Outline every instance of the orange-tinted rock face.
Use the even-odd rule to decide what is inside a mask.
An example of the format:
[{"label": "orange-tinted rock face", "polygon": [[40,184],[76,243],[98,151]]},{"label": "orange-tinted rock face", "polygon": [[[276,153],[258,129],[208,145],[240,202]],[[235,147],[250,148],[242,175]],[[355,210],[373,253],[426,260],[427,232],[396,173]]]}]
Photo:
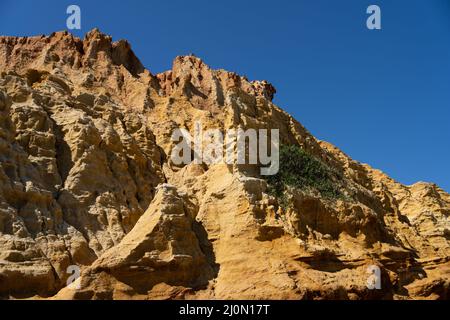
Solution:
[{"label": "orange-tinted rock face", "polygon": [[[435,185],[423,183],[405,187],[379,171],[355,161],[328,143],[316,140],[304,127],[272,102],[276,89],[266,81],[251,81],[234,73],[210,68],[195,56],[176,57],[171,71],[155,75],[143,67],[126,41],[113,42],[110,37],[93,30],[82,40],[64,32],[31,38],[0,37],[0,297],[48,297],[78,299],[160,299],[164,298],[261,299],[443,299],[448,298],[450,240],[450,196]],[[339,173],[342,198],[329,200],[313,190],[291,190],[289,207],[282,206],[281,200],[269,195],[267,183],[252,166],[232,165],[174,165],[170,160],[173,130],[182,127],[192,132],[196,121],[206,129],[279,129],[281,143],[297,145]],[[66,287],[67,267],[76,265],[82,270],[78,288]],[[367,283],[375,267],[380,273],[379,289],[369,289]]]}]

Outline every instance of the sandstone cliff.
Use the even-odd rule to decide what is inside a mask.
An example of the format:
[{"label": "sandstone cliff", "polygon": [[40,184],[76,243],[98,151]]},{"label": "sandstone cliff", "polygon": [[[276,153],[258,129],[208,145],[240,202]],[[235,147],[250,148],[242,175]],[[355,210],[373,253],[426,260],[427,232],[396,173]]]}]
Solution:
[{"label": "sandstone cliff", "polygon": [[[82,40],[64,32],[29,38],[0,37],[0,297],[8,298],[107,299],[448,299],[450,278],[450,196],[434,184],[420,183],[406,187],[377,170],[353,160],[331,144],[317,140],[297,121],[272,103],[276,89],[266,81],[251,81],[234,73],[212,69],[195,56],[176,57],[171,71],[155,75],[143,67],[126,41],[113,42],[110,37],[94,29]],[[290,189],[288,207],[268,191],[268,183],[253,166],[217,164],[176,166],[170,160],[172,130],[181,127],[192,131],[196,121],[201,121],[205,128],[278,128],[282,144],[297,146],[337,173],[341,198],[330,199],[313,190]],[[366,286],[369,266],[379,266],[382,278],[381,289],[372,291]],[[83,267],[78,290],[66,286],[70,264]]]}]

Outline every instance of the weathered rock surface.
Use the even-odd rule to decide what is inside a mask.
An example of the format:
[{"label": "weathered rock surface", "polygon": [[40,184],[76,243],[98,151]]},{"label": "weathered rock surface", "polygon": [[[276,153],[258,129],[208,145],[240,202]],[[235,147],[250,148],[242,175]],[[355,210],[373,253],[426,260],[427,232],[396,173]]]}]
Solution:
[{"label": "weathered rock surface", "polygon": [[[195,56],[177,57],[170,71],[155,76],[143,67],[126,41],[116,41],[94,29],[82,40],[64,32],[30,38],[0,37],[0,298],[52,297],[59,299],[433,299],[448,299],[450,276],[450,195],[435,185],[426,183],[404,186],[377,170],[353,160],[331,144],[317,140],[298,122],[272,103],[276,89],[266,81],[251,81],[234,73],[210,68]],[[333,200],[299,189],[290,195],[293,206],[285,208],[267,191],[267,182],[259,177],[257,167],[225,164],[177,166],[170,162],[171,136],[175,128],[185,128],[192,132],[195,121],[200,121],[205,129],[270,128],[279,129],[282,143],[297,145],[342,174],[339,184],[345,198]],[[369,266],[379,266],[382,277],[381,290],[367,289]],[[66,287],[69,265],[81,266],[80,288]]]}]

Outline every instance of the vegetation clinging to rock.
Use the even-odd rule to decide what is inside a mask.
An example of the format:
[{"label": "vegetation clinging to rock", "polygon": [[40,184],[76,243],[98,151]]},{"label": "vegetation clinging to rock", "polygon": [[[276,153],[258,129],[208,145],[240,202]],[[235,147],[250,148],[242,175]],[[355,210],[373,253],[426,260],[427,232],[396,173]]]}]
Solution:
[{"label": "vegetation clinging to rock", "polygon": [[341,198],[343,196],[339,189],[339,185],[338,180],[341,176],[341,174],[301,148],[296,145],[280,145],[280,165],[279,172],[275,175],[267,177],[269,188],[269,193],[279,199],[283,207],[287,206],[286,192],[291,188],[302,190],[317,190],[324,198],[333,199]]}]

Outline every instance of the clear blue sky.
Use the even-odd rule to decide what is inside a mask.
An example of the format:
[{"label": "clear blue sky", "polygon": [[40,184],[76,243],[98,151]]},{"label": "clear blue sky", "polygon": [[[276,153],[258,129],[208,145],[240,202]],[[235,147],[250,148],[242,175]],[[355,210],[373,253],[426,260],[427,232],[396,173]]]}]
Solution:
[{"label": "clear blue sky", "polygon": [[[69,4],[78,4],[82,11],[82,31],[74,33],[81,36],[95,26],[115,39],[126,38],[131,42],[134,50],[145,66],[154,73],[169,69],[174,56],[194,53],[214,68],[222,68],[245,75],[251,79],[266,79],[274,84],[278,91],[275,102],[293,115],[317,137],[335,144],[356,160],[368,163],[406,184],[422,181],[435,182],[450,192],[450,0],[304,0],[252,1],[248,0],[206,1],[189,0],[139,1],[40,1],[0,0],[0,35],[36,35],[65,29],[66,9]],[[380,5],[382,12],[382,31],[370,31],[365,27],[366,9],[371,4]]]}]

